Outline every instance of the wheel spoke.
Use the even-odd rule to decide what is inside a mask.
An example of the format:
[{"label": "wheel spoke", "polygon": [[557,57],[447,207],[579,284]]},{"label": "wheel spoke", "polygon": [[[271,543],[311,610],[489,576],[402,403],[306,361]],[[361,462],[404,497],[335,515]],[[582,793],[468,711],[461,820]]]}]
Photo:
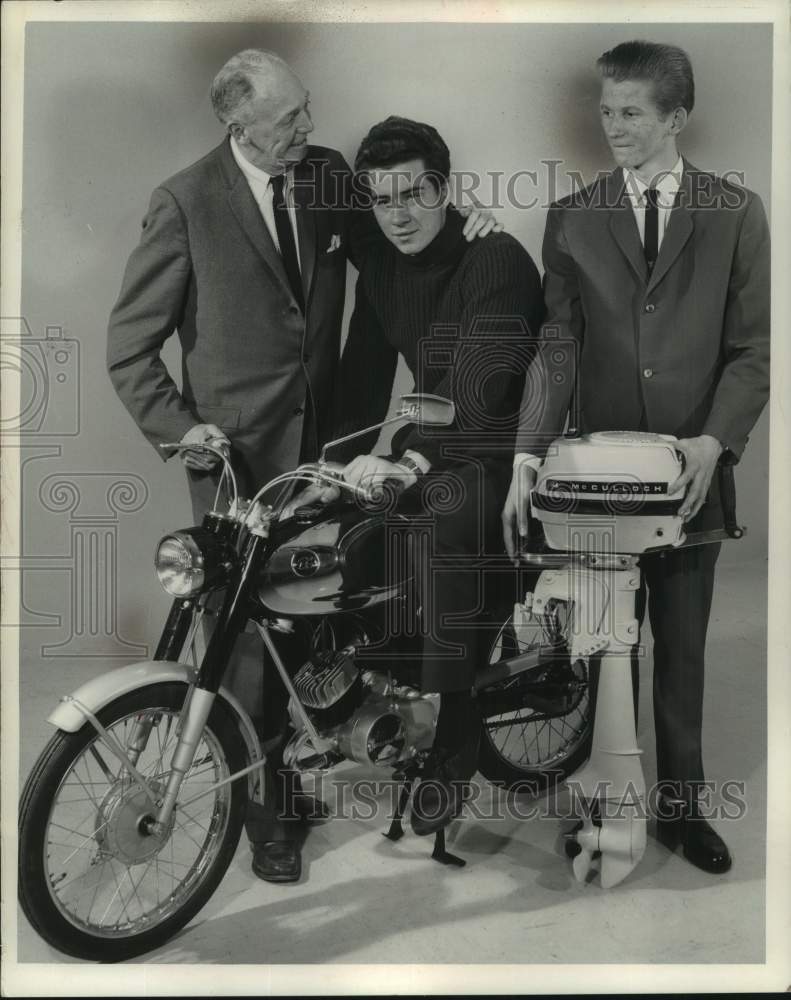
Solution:
[{"label": "wheel spoke", "polygon": [[199,850],[203,850],[203,845],[201,844],[187,831],[185,826],[177,818],[175,821],[175,826],[182,831],[188,839],[192,841]]},{"label": "wheel spoke", "polygon": [[132,879],[131,870],[129,873],[130,882],[135,896],[136,896],[140,905],[141,912],[145,912],[145,906],[137,890],[148,872],[151,868],[156,856],[148,862],[136,884]]},{"label": "wheel spoke", "polygon": [[189,813],[181,806],[178,811],[181,815],[186,816],[189,820],[200,828],[208,836],[210,831],[209,831],[208,827],[204,827],[196,818]]},{"label": "wheel spoke", "polygon": [[[123,898],[121,895],[121,886],[118,880],[118,877],[110,861],[110,870],[116,885],[116,891],[112,896],[103,914],[100,922],[104,923],[111,907],[117,897],[121,899],[122,904],[125,906],[123,902]],[[127,873],[125,870],[124,877]]]},{"label": "wheel spoke", "polygon": [[[96,761],[108,783],[112,784],[116,779],[116,777],[99,753],[95,743],[90,748],[91,755]],[[85,761],[86,768],[87,770],[87,761]]]},{"label": "wheel spoke", "polygon": [[105,868],[108,862],[106,858],[102,863],[102,868],[98,876],[94,892],[88,912],[86,916],[86,921],[90,923],[90,917],[97,898],[102,881],[102,876]]}]

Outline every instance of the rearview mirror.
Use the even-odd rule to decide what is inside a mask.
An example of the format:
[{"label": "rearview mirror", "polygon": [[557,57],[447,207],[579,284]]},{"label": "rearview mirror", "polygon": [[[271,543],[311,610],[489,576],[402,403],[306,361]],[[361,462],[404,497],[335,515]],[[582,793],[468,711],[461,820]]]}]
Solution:
[{"label": "rearview mirror", "polygon": [[452,401],[436,395],[411,393],[400,397],[397,411],[393,416],[371,427],[364,428],[324,444],[319,459],[320,464],[324,462],[327,451],[341,444],[367,434],[371,431],[405,419],[416,423],[421,426],[449,426],[455,418],[455,406]]},{"label": "rearview mirror", "polygon": [[399,398],[398,417],[410,420],[422,426],[447,426],[453,423],[455,416],[455,406],[452,401],[436,395],[411,393],[403,395]]}]

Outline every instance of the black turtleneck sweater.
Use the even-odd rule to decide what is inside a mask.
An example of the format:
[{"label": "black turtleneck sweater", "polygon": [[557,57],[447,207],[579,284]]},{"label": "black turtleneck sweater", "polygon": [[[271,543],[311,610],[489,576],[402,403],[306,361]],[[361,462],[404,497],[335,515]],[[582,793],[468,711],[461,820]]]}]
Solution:
[{"label": "black turtleneck sweater", "polygon": [[[462,234],[464,219],[449,207],[443,229],[426,249],[415,255],[402,255],[379,231],[361,249],[355,306],[341,364],[338,392],[339,409],[338,436],[384,420],[388,410],[399,352],[403,356],[415,381],[415,390],[451,398],[456,405],[456,420],[450,428],[419,428],[414,424],[405,425],[393,436],[392,451],[398,457],[409,448],[425,456],[436,467],[469,455],[501,457],[511,463],[526,370],[530,359],[530,338],[538,334],[544,311],[540,278],[532,259],[518,241],[506,234],[493,234],[467,243]],[[344,446],[346,460],[375,446],[378,432]]]}]

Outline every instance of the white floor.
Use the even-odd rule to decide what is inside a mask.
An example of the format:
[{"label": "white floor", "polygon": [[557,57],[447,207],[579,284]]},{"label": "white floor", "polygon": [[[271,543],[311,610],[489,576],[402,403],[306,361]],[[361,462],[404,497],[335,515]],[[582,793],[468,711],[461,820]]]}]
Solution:
[{"label": "white floor", "polygon": [[[569,824],[552,817],[467,818],[453,824],[448,845],[468,862],[463,870],[443,867],[429,859],[431,843],[408,834],[396,845],[383,838],[388,798],[382,796],[380,814],[314,824],[304,848],[304,875],[298,884],[276,886],[255,880],[250,871],[250,852],[244,839],[220,889],[191,925],[163,947],[136,962],[152,965],[192,963],[264,964],[317,963],[501,963],[518,965],[588,963],[762,963],[764,958],[766,770],[765,639],[766,575],[763,563],[741,568],[723,562],[719,574],[709,639],[705,735],[705,766],[709,779],[744,781],[747,810],[742,818],[717,824],[735,856],[733,869],[725,876],[706,875],[655,842],[651,828],[645,858],[619,887],[604,891],[595,880],[577,884],[562,850],[561,830]],[[44,718],[57,696],[77,684],[85,667],[66,662],[53,684],[53,672],[33,665],[21,671],[22,727],[21,769],[25,775],[48,733]],[[650,700],[650,664],[646,664],[641,683],[640,739],[647,782],[655,775]],[[22,963],[70,963],[38,939],[19,913],[18,960]],[[328,779],[342,786],[347,778],[371,778],[351,765]],[[480,806],[492,805],[492,790],[486,786]],[[549,808],[552,803],[524,803],[523,808]],[[554,808],[561,813],[566,800],[561,796]]]}]

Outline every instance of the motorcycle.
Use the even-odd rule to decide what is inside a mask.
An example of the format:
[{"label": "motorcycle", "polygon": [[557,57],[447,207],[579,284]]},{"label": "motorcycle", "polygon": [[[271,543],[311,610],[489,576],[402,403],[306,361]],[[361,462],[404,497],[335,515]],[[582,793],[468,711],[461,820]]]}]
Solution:
[{"label": "motorcycle", "polygon": [[[252,622],[288,695],[293,734],[282,751],[285,764],[299,772],[327,772],[345,760],[392,773],[402,788],[389,836],[397,840],[409,792],[433,743],[437,697],[419,689],[420,608],[410,568],[385,557],[394,531],[409,530],[410,518],[394,491],[368,491],[344,482],[341,465],[325,458],[333,447],[395,421],[409,420],[424,426],[447,426],[454,420],[454,404],[437,396],[403,395],[394,418],[325,445],[319,459],[269,481],[249,502],[239,497],[232,465],[224,451],[211,445],[198,446],[223,461],[215,503],[200,525],[171,533],[159,542],[155,560],[159,582],[174,599],[153,659],[113,669],[62,698],[48,720],[56,729],[25,782],[19,813],[19,900],[32,927],[55,949],[83,959],[116,962],[157,948],[192,919],[219,886],[239,843],[248,796],[264,801],[266,754],[249,714],[222,684],[236,638]],[[586,662],[569,656],[568,620],[562,600],[547,600],[532,618],[510,600],[516,575],[504,556],[497,579],[511,581],[489,600],[478,624],[485,654],[475,682],[481,729],[478,768],[486,779],[503,789],[538,794],[571,774],[589,755],[593,727]],[[341,497],[330,504],[307,504],[286,512],[298,482],[339,486]],[[205,621],[214,620],[199,667],[187,661]],[[438,834],[433,858],[458,865]],[[280,491],[271,505],[262,501],[275,488]]]}]

